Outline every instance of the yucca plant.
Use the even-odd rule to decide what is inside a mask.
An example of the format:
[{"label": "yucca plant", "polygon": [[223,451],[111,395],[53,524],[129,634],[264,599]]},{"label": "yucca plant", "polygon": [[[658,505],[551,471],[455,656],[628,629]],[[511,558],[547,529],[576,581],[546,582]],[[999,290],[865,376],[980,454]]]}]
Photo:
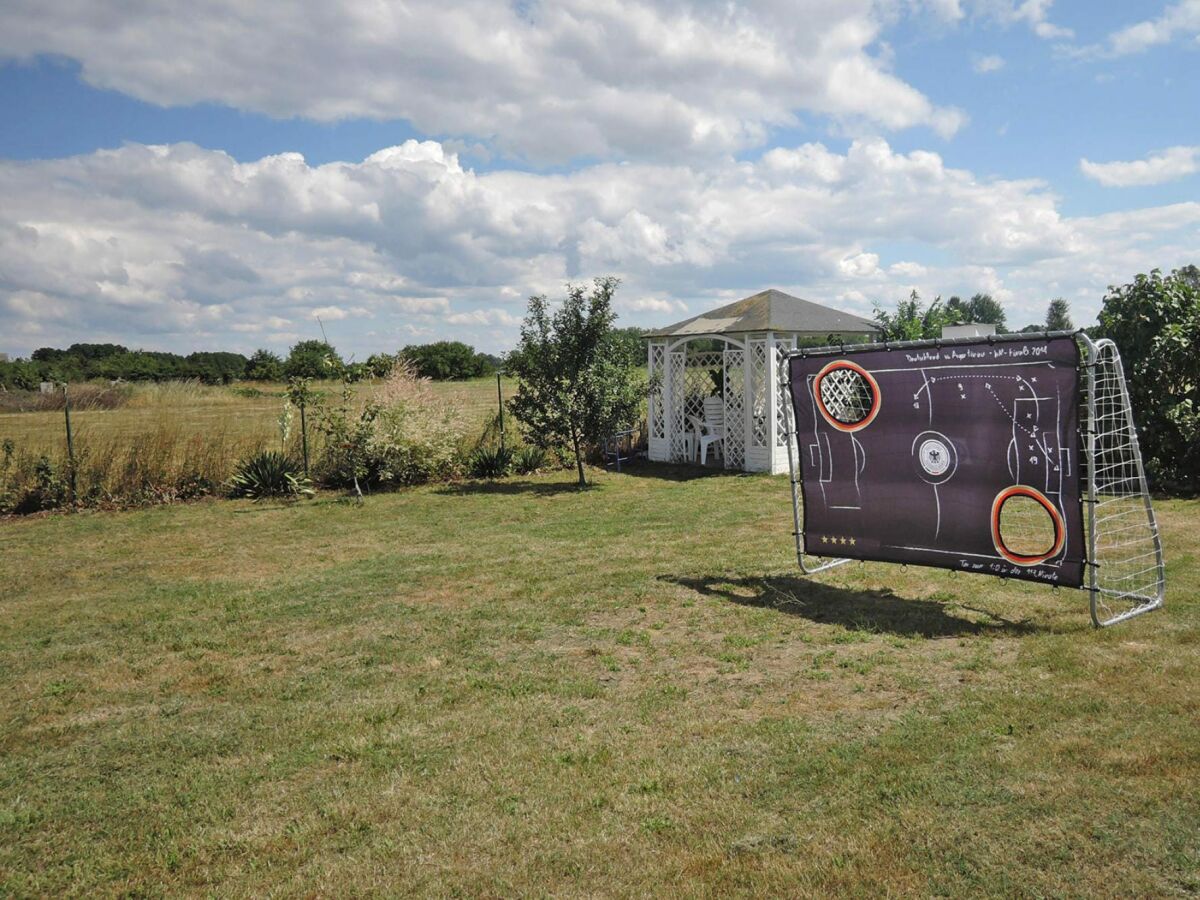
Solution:
[{"label": "yucca plant", "polygon": [[256,501],[268,498],[282,498],[291,499],[314,495],[309,480],[304,476],[298,463],[288,455],[274,451],[260,451],[239,462],[234,474],[230,479],[230,496],[248,498]]},{"label": "yucca plant", "polygon": [[546,450],[535,446],[524,446],[517,449],[513,458],[513,467],[519,474],[530,474],[546,466],[547,460]]},{"label": "yucca plant", "polygon": [[513,453],[510,449],[501,447],[484,447],[475,451],[469,461],[469,469],[472,476],[480,478],[491,478],[502,477],[508,474],[513,464]]}]

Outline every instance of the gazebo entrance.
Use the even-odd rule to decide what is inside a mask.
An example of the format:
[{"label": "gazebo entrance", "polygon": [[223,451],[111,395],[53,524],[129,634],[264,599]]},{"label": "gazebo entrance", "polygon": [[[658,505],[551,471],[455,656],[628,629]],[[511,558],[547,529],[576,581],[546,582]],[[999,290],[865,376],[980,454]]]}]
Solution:
[{"label": "gazebo entrance", "polygon": [[869,321],[771,290],[649,334],[648,363],[651,378],[658,376],[658,390],[651,396],[648,411],[649,459],[680,463],[704,462],[733,470],[783,472],[788,471],[784,398],[780,390],[781,356],[807,338],[824,339],[875,334],[875,325]]}]

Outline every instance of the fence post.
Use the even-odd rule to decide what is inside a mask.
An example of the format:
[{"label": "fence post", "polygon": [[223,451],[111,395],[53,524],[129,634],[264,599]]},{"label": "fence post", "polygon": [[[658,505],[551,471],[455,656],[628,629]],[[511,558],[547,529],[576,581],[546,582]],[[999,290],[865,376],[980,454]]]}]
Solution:
[{"label": "fence post", "polygon": [[499,426],[500,448],[502,452],[505,450],[505,435],[504,414],[503,401],[501,387],[501,381],[502,371],[497,371],[496,375],[497,393],[499,413]]},{"label": "fence post", "polygon": [[299,404],[301,422],[302,440],[302,448],[304,472],[305,477],[309,478],[309,454],[307,436],[305,407],[306,405],[303,397],[301,397]]},{"label": "fence post", "polygon": [[76,468],[72,429],[70,415],[70,409],[68,388],[65,382],[63,385],[64,407],[70,485],[72,503],[77,500],[77,485]]}]

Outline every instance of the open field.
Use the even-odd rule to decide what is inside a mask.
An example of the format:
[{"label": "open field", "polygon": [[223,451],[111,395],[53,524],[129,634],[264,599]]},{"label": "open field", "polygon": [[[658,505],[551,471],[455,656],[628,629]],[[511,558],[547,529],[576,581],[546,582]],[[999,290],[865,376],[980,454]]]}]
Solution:
[{"label": "open field", "polygon": [[[252,446],[278,439],[278,421],[287,385],[270,383],[244,383],[227,386],[210,386],[192,382],[128,385],[129,401],[116,409],[77,409],[72,412],[72,427],[81,446],[91,441],[106,442],[115,438],[137,440],[166,427],[186,435],[219,435],[240,445]],[[64,414],[61,410],[29,412],[0,412],[0,441],[10,437],[20,449],[36,453],[59,453],[65,446]],[[462,382],[434,382],[431,386],[435,393],[453,402],[466,420],[481,429],[497,412],[495,378],[488,378]],[[313,385],[331,403],[340,397],[341,385],[335,381]],[[516,385],[504,378],[503,389],[506,398],[511,397]],[[373,384],[354,385],[355,392],[370,392]]]},{"label": "open field", "polygon": [[0,892],[8,894],[430,894],[434,895],[863,894],[1183,895],[1200,891],[1200,501],[1159,501],[1168,561],[1168,608],[1108,631],[1090,628],[1084,593],[933,571],[857,563],[807,581],[794,568],[787,480],[762,476],[687,477],[686,471],[647,467],[632,475],[596,474],[597,488],[579,494],[565,474],[484,484],[432,486],[368,498],[364,506],[328,500],[285,507],[214,501],[111,514],[60,515],[0,524]]},{"label": "open field", "polygon": [[[72,390],[76,400],[71,413],[75,467],[70,466],[62,395],[0,394],[0,426],[0,513],[37,511],[75,501],[86,507],[142,506],[222,492],[240,462],[258,451],[285,449],[298,459],[302,455],[301,423],[298,411],[290,407],[287,429],[282,428],[286,394],[284,384],[244,384],[210,387],[192,381],[117,387],[77,386]],[[497,385],[494,378],[465,382],[431,383],[431,394],[447,400],[464,456],[482,443],[496,442]],[[342,402],[342,385],[328,382],[313,386],[318,400],[307,410],[310,459],[319,460],[323,442],[319,404],[337,408]],[[381,389],[376,383],[353,385],[355,403]],[[510,416],[505,424],[511,438],[519,432]],[[502,388],[509,397],[516,387],[505,381]]]}]

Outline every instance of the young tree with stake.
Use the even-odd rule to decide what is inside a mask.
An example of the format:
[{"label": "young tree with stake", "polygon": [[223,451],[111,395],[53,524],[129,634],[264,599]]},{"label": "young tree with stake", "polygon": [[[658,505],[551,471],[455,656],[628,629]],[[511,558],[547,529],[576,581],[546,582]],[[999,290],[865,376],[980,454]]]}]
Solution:
[{"label": "young tree with stake", "polygon": [[505,369],[519,380],[517,391],[509,405],[514,415],[525,424],[532,441],[545,450],[569,444],[575,455],[579,486],[587,486],[583,461],[585,448],[600,443],[604,437],[631,423],[639,412],[643,391],[635,370],[629,367],[614,348],[612,297],[620,281],[616,277],[595,278],[590,294],[584,285],[568,285],[565,300],[553,312],[546,296],[531,296],[518,347],[509,355]]}]

